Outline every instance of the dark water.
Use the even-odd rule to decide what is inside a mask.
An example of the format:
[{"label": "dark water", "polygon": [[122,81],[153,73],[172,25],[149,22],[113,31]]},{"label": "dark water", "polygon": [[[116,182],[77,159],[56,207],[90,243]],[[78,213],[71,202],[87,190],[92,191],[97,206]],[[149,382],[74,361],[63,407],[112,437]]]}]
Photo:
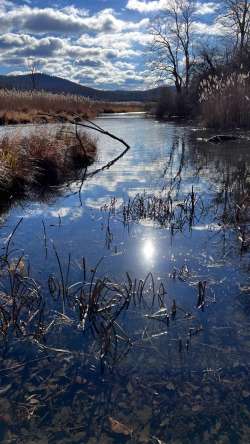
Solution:
[{"label": "dark water", "polygon": [[[22,256],[31,276],[40,284],[51,313],[62,312],[61,303],[51,301],[47,283],[49,275],[60,276],[56,252],[65,276],[70,256],[69,285],[83,280],[82,258],[86,258],[88,274],[101,259],[96,276],[102,278],[106,276],[120,284],[132,281],[135,288],[151,271],[154,281],[149,276],[140,304],[135,293],[129,308],[119,314],[116,353],[101,360],[98,333],[81,331],[75,321],[58,322],[42,348],[34,339],[18,337],[2,347],[0,378],[0,431],[3,442],[20,443],[190,443],[248,443],[250,439],[250,390],[249,375],[250,357],[249,240],[247,207],[249,196],[249,142],[245,141],[222,145],[210,145],[201,140],[206,134],[191,127],[162,123],[139,116],[115,116],[98,118],[98,124],[127,141],[132,147],[116,164],[84,181],[79,198],[79,184],[72,184],[59,192],[52,192],[49,201],[14,203],[10,210],[3,204],[1,234],[3,248],[6,248],[6,239],[22,216],[22,221],[11,241],[11,254],[13,258]],[[124,224],[122,205],[132,201],[139,194],[147,202],[147,195],[165,198],[170,192],[173,205],[179,204],[172,228],[156,215],[145,213],[144,218],[135,210],[129,222]],[[102,135],[98,141],[99,150],[98,159],[90,171],[100,167],[119,154],[124,147]],[[192,195],[196,202],[192,214],[188,213],[180,228],[178,216],[181,207],[187,200],[190,209]],[[201,307],[197,307],[199,281],[205,285],[205,300]],[[161,308],[168,308],[170,319],[155,320],[154,314]],[[177,313],[173,316],[173,304],[177,305]]]}]

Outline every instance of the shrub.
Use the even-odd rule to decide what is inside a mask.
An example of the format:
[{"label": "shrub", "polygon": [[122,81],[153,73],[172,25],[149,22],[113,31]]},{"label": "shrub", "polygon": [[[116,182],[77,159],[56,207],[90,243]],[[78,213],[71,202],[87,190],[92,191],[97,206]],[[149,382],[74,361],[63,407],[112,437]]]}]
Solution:
[{"label": "shrub", "polygon": [[43,130],[38,133],[33,133],[26,137],[19,134],[18,132],[10,137],[6,136],[0,139],[0,191],[8,195],[15,194],[24,194],[34,188],[44,187],[46,185],[59,185],[74,177],[74,171],[80,170],[89,164],[94,160],[96,153],[96,144],[87,134],[83,133],[77,135],[73,133],[58,131],[54,133]]},{"label": "shrub", "polygon": [[158,102],[156,109],[156,117],[161,118],[167,117],[166,118],[178,117],[182,118],[185,117],[190,116],[191,112],[190,101],[189,94],[185,91],[177,93],[175,89],[168,87],[162,89],[161,96]]}]

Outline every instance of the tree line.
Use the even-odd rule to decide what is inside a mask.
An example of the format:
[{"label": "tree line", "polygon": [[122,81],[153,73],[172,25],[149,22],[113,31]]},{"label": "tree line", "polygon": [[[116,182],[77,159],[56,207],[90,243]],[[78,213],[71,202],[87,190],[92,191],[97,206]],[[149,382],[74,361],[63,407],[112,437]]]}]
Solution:
[{"label": "tree line", "polygon": [[[213,35],[204,37],[207,33],[202,34],[202,30],[197,27],[202,26],[197,20],[197,2],[193,0],[169,0],[167,9],[154,19],[151,26],[152,44],[150,51],[150,70],[160,79],[174,86],[163,89],[162,98],[159,103],[157,111],[159,116],[168,115],[189,116],[205,111],[206,106],[209,101],[220,101],[219,112],[223,111],[221,107],[221,100],[227,96],[224,106],[228,106],[228,96],[236,95],[240,101],[239,93],[248,96],[250,61],[250,0],[223,0],[219,3],[216,18],[213,24]],[[231,97],[233,103],[236,97]],[[243,113],[250,112],[248,108]],[[244,119],[249,120],[250,115]],[[225,126],[233,122],[228,122]]]}]

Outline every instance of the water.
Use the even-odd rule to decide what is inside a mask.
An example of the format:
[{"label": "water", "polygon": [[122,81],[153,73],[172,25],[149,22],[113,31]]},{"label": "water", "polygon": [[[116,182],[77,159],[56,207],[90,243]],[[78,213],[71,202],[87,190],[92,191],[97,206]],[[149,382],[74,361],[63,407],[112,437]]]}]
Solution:
[{"label": "water", "polygon": [[[29,265],[31,275],[40,285],[51,312],[62,311],[61,299],[53,303],[48,290],[48,275],[59,276],[57,252],[65,277],[70,256],[69,284],[83,280],[82,257],[86,258],[88,274],[102,258],[97,271],[97,277],[107,276],[118,283],[128,283],[130,279],[137,288],[140,279],[144,280],[149,272],[153,274],[155,289],[163,282],[164,292],[156,296],[152,307],[152,284],[149,276],[140,305],[135,296],[128,310],[122,311],[117,320],[117,349],[100,361],[100,344],[97,332],[81,332],[75,323],[58,323],[42,348],[33,340],[11,340],[1,359],[0,382],[0,429],[3,442],[76,443],[247,443],[250,437],[250,386],[248,377],[250,360],[249,299],[249,272],[247,199],[249,195],[249,143],[243,141],[222,145],[210,145],[199,139],[209,134],[195,128],[159,122],[140,115],[116,116],[97,118],[98,125],[122,138],[131,145],[131,149],[117,162],[85,181],[79,194],[79,184],[71,184],[58,192],[54,190],[44,202],[12,202],[11,206],[3,204],[1,236],[3,243],[19,220],[23,219],[11,242],[12,258],[23,255],[23,262]],[[124,224],[122,205],[132,201],[138,195],[167,196],[170,189],[173,203],[179,202],[176,218],[187,197],[190,210],[191,196],[195,196],[195,212],[187,215],[180,229],[178,220],[173,221],[175,228],[159,223],[159,218],[139,217],[137,210],[128,224]],[[105,136],[98,136],[98,159],[88,172],[102,167],[118,155],[125,147]],[[173,300],[177,306],[177,314],[168,321],[153,318],[163,305],[173,312]],[[197,308],[199,282],[206,283],[204,307]],[[115,197],[115,205],[109,206]]]}]

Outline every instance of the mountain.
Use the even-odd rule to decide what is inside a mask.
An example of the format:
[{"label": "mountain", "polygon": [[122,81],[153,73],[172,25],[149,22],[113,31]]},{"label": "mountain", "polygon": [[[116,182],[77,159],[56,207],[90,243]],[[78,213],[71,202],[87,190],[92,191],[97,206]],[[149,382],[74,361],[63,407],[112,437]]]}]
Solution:
[{"label": "mountain", "polygon": [[46,74],[37,73],[33,75],[32,74],[12,76],[0,75],[0,88],[10,89],[27,90],[43,90],[49,92],[55,93],[74,94],[90,98],[94,100],[101,101],[126,102],[130,101],[143,102],[149,102],[158,100],[161,94],[162,87],[142,91],[134,90],[129,91],[123,90],[101,90],[88,87],[76,83],[56,76],[50,76]]}]

